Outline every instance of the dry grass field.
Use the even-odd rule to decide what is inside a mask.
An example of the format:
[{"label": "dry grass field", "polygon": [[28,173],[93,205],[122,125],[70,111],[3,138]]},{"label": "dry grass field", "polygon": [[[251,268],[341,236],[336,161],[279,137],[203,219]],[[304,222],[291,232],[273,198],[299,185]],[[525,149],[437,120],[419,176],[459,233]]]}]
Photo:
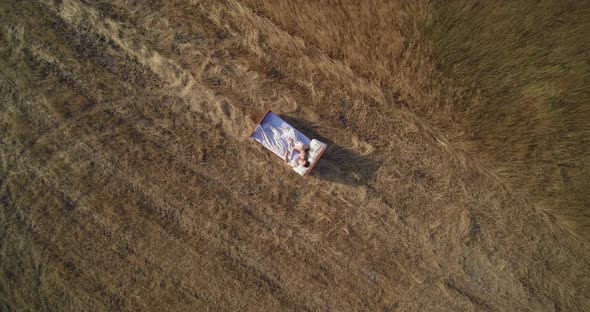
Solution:
[{"label": "dry grass field", "polygon": [[[458,1],[406,0],[389,1],[137,0],[3,0],[0,9],[0,311],[586,311],[590,309],[590,69],[590,6],[587,1]],[[258,119],[269,108],[304,132],[328,143],[330,147],[309,177],[300,177],[247,137]]]}]

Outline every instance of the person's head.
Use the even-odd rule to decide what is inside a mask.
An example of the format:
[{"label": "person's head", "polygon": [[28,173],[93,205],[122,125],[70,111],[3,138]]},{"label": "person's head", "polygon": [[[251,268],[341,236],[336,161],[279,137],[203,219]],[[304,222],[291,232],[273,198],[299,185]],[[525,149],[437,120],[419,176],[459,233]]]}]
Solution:
[{"label": "person's head", "polygon": [[299,157],[301,158],[298,158],[298,163],[299,165],[304,167],[306,168],[310,166],[310,162],[307,159],[303,158]]}]

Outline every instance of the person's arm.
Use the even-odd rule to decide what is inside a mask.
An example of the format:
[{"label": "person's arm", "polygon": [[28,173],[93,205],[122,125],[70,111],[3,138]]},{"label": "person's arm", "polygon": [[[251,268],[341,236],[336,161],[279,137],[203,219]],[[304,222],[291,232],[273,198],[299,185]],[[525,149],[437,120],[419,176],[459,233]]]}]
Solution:
[{"label": "person's arm", "polygon": [[307,147],[300,141],[299,140],[295,141],[291,140],[291,143],[293,147],[292,150],[296,150],[301,153],[305,152]]},{"label": "person's arm", "polygon": [[285,163],[288,163],[288,159],[289,151],[288,149],[286,152],[285,150],[284,158],[283,156]]}]

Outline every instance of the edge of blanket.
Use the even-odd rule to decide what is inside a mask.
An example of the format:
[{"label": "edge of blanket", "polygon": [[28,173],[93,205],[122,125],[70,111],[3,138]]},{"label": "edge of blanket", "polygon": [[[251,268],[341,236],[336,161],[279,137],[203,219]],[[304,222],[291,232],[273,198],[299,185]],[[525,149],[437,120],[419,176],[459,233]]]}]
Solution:
[{"label": "edge of blanket", "polygon": [[257,128],[263,121],[270,112],[271,114],[271,110],[270,109],[266,111],[266,112],[259,121],[254,127],[254,128],[251,133],[249,137],[251,140]]},{"label": "edge of blanket", "polygon": [[324,146],[324,147],[321,152],[316,158],[314,162],[307,171],[304,175],[304,176],[308,176],[309,174],[320,159],[325,151],[326,151],[327,147],[328,146]]}]

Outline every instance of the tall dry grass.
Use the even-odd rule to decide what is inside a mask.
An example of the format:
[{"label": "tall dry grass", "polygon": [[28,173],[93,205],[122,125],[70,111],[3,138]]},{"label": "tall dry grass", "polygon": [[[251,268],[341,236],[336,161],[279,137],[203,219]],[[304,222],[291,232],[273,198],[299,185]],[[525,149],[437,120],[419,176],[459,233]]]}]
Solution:
[{"label": "tall dry grass", "polygon": [[590,46],[590,5],[582,1],[560,1],[528,2],[514,3],[487,3],[483,5],[456,2],[435,7],[435,19],[425,33],[433,47],[433,57],[443,74],[449,78],[451,84],[459,86],[464,90],[453,99],[454,109],[463,121],[467,134],[465,141],[472,146],[471,152],[496,167],[502,177],[508,180],[514,188],[527,193],[542,208],[550,211],[588,237],[590,233],[590,195],[587,191],[590,185],[590,92],[588,88],[590,81],[588,57]]},{"label": "tall dry grass", "polygon": [[[560,224],[536,211],[527,197],[505,186],[483,162],[466,153],[448,133],[461,133],[458,124],[446,123],[441,108],[450,110],[452,104],[420,108],[410,94],[434,102],[438,85],[429,50],[418,41],[424,23],[432,22],[433,6],[426,2],[351,4],[330,1],[328,7],[309,2],[307,17],[328,15],[336,22],[348,16],[355,44],[343,32],[341,46],[360,63],[371,62],[372,71],[330,54],[310,36],[281,26],[237,1],[44,0],[38,1],[0,1],[0,302],[5,310],[316,310],[586,310],[589,305],[588,246],[570,236]],[[309,179],[301,180],[260,147],[246,140],[253,123],[248,117],[256,117],[270,107],[308,134],[327,140],[331,145]],[[397,89],[374,77],[387,77],[390,66],[398,66]],[[366,28],[383,28],[385,38],[367,37]],[[379,56],[399,44],[399,59]],[[378,41],[383,48],[373,47],[368,57],[360,47]],[[396,31],[387,31],[391,15],[400,20]],[[373,13],[383,16],[361,27]],[[405,35],[412,44],[398,43]]]},{"label": "tall dry grass", "polygon": [[[348,64],[355,72],[380,85],[391,105],[409,109],[427,123],[444,133],[446,138],[458,149],[472,155],[513,188],[526,194],[543,210],[556,215],[577,234],[590,235],[590,199],[588,194],[590,159],[590,123],[588,57],[590,23],[588,4],[582,1],[523,1],[508,4],[495,2],[475,3],[468,1],[441,2],[431,1],[394,1],[384,3],[380,1],[324,1],[312,2],[282,1],[274,2],[246,0],[248,6],[275,22],[288,32],[316,45],[334,59]],[[333,4],[337,9],[327,10]]]}]

